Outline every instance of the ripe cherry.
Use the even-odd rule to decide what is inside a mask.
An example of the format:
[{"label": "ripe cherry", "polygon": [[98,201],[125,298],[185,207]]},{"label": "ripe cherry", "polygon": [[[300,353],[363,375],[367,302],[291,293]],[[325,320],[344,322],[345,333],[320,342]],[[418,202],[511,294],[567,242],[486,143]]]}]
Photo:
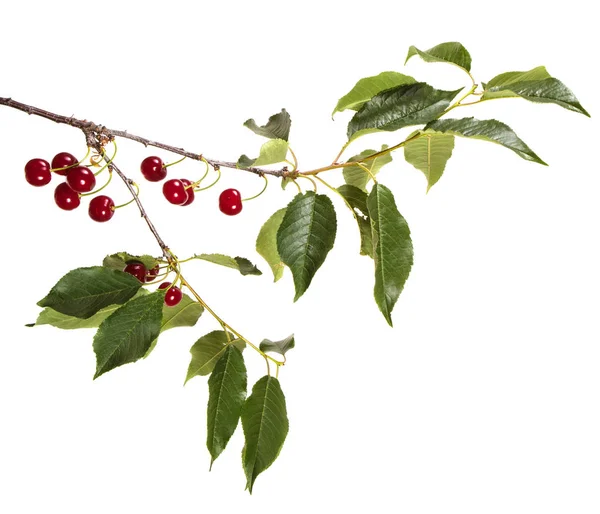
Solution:
[{"label": "ripe cherry", "polygon": [[97,183],[94,174],[86,167],[78,166],[69,170],[66,181],[72,189],[80,193],[86,193],[92,191]]},{"label": "ripe cherry", "polygon": [[159,289],[168,289],[165,295],[165,304],[170,307],[177,305],[182,300],[183,294],[179,288],[175,286],[171,286],[171,282],[164,282],[159,285]]},{"label": "ripe cherry", "polygon": [[[62,152],[54,156],[52,163],[52,169],[57,169],[75,165],[78,163],[78,159],[70,153],[66,152]],[[72,169],[63,169],[65,170],[56,171],[54,172],[65,177]]]},{"label": "ripe cherry", "polygon": [[221,212],[227,215],[236,215],[240,213],[242,209],[242,201],[240,193],[238,190],[232,188],[224,190],[220,195],[219,198],[219,208]]},{"label": "ripe cherry", "polygon": [[188,197],[187,201],[181,205],[186,206],[190,204],[194,201],[195,197],[195,193],[193,189],[193,187],[188,187],[186,186],[191,186],[192,182],[190,180],[186,179],[180,179],[183,184],[184,184],[186,193],[187,193]]},{"label": "ripe cherry", "polygon": [[137,262],[128,263],[124,269],[124,272],[132,275],[137,278],[140,282],[144,282],[146,279],[147,270],[144,264]]},{"label": "ripe cherry", "polygon": [[56,187],[54,195],[55,202],[61,209],[70,211],[76,208],[80,205],[80,198],[79,194],[75,191],[66,183],[61,183]]},{"label": "ripe cherry", "polygon": [[168,201],[173,204],[177,205],[181,205],[185,204],[189,197],[184,184],[181,180],[177,179],[172,179],[165,182],[163,186],[163,194]]},{"label": "ripe cherry", "polygon": [[145,282],[152,282],[158,275],[160,270],[159,265],[156,265],[155,267],[147,271],[145,278]]},{"label": "ripe cherry", "polygon": [[143,175],[148,181],[155,182],[161,181],[165,178],[167,174],[167,170],[160,158],[155,156],[151,156],[144,159],[140,165],[140,169]]},{"label": "ripe cherry", "polygon": [[99,222],[105,222],[109,220],[113,217],[114,213],[114,201],[109,197],[104,195],[100,195],[95,197],[90,201],[88,213],[92,220]]},{"label": "ripe cherry", "polygon": [[28,161],[25,167],[25,177],[28,183],[36,187],[43,186],[49,183],[51,179],[50,164],[46,161],[42,159],[33,159]]}]

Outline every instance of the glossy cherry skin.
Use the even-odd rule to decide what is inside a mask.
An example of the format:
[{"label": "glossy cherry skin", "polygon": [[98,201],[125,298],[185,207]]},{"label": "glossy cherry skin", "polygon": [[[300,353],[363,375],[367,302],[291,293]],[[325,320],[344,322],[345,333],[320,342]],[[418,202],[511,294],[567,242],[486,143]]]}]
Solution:
[{"label": "glossy cherry skin", "polygon": [[145,282],[147,271],[146,267],[141,263],[137,262],[128,263],[124,269],[124,272],[132,275],[137,278],[141,282]]},{"label": "glossy cherry skin", "polygon": [[61,183],[56,187],[54,195],[55,202],[61,209],[69,211],[77,208],[80,204],[80,198],[79,194],[75,191],[66,183]]},{"label": "glossy cherry skin", "polygon": [[240,213],[242,209],[242,200],[240,192],[235,189],[232,188],[224,190],[220,195],[219,198],[219,208],[221,212],[227,215],[236,215]]},{"label": "glossy cherry skin", "polygon": [[186,179],[180,179],[186,188],[185,190],[188,196],[188,200],[184,203],[181,205],[185,206],[189,205],[194,201],[195,197],[195,193],[192,187],[188,187],[186,186],[191,186],[192,182],[190,180]]},{"label": "glossy cherry skin", "polygon": [[97,183],[94,174],[86,167],[78,166],[69,170],[66,181],[72,189],[80,193],[86,193],[92,191]]},{"label": "glossy cherry skin", "polygon": [[162,161],[159,157],[151,156],[144,159],[141,164],[140,167],[141,172],[145,178],[149,181],[153,182],[157,182],[163,180],[167,174],[167,170]]},{"label": "glossy cherry skin", "polygon": [[28,183],[34,186],[39,187],[48,184],[51,180],[50,164],[46,160],[36,158],[36,159],[29,160],[25,166],[25,177]]},{"label": "glossy cherry skin", "polygon": [[156,265],[155,267],[147,271],[145,278],[145,282],[152,282],[158,275],[160,270],[159,265]]},{"label": "glossy cherry skin", "polygon": [[157,287],[160,289],[166,289],[170,287],[171,286],[171,282],[163,282]]},{"label": "glossy cherry skin", "polygon": [[183,205],[188,199],[188,194],[182,181],[178,179],[172,179],[165,182],[163,186],[163,194],[168,201],[173,204],[178,205]]},{"label": "glossy cherry skin", "polygon": [[182,299],[183,293],[178,287],[174,286],[166,291],[165,298],[165,304],[170,307],[177,305]]},{"label": "glossy cherry skin", "polygon": [[114,201],[109,197],[104,195],[100,195],[95,197],[90,201],[89,208],[88,212],[91,219],[98,222],[104,222],[108,221],[113,217],[114,213]]},{"label": "glossy cherry skin", "polygon": [[[52,163],[52,168],[53,170],[66,167],[68,166],[72,166],[78,163],[78,159],[70,153],[66,152],[62,152],[54,156]],[[56,171],[54,172],[65,177],[72,169],[63,169],[65,170]]]}]

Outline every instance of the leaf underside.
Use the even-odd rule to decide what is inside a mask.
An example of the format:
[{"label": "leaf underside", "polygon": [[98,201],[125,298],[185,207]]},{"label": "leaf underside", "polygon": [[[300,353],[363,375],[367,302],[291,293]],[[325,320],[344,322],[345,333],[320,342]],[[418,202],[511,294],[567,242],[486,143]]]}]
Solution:
[{"label": "leaf underside", "polygon": [[[355,165],[344,167],[343,172],[345,183],[366,191],[366,187],[371,179],[371,175],[376,176],[384,165],[389,164],[392,160],[391,152],[374,158],[365,160],[368,157],[377,153],[378,151],[367,149],[360,153],[349,158],[347,162],[357,162],[361,163],[363,167]],[[381,151],[385,150],[389,147],[382,144]],[[369,172],[364,169],[367,168]]]},{"label": "leaf underside", "polygon": [[262,275],[262,273],[252,262],[245,258],[241,257],[232,257],[220,254],[216,254],[203,254],[195,255],[194,258],[237,270],[244,276],[249,275]]},{"label": "leaf underside", "polygon": [[189,366],[185,382],[198,375],[203,376],[209,375],[213,370],[218,361],[224,353],[230,341],[241,350],[245,347],[243,342],[234,338],[231,334],[227,335],[225,331],[221,330],[215,330],[199,338],[190,350],[192,357]]},{"label": "leaf underside", "polygon": [[[416,168],[423,172],[427,180],[427,191],[440,179],[443,173],[447,162],[451,157],[454,146],[454,136],[432,132],[419,131],[424,135],[409,142],[404,146],[404,155],[407,162],[411,164]],[[409,139],[415,134],[410,134]]]},{"label": "leaf underside", "polygon": [[286,212],[286,208],[282,208],[275,212],[264,224],[261,228],[257,237],[256,244],[256,250],[266,261],[272,270],[275,283],[283,276],[285,266],[280,257],[277,247],[277,233]]},{"label": "leaf underside", "polygon": [[279,163],[285,161],[288,150],[288,142],[282,139],[271,139],[262,145],[258,158],[253,159],[243,154],[238,160],[237,165],[238,168],[246,168],[256,166],[262,166]]},{"label": "leaf underside", "polygon": [[276,341],[272,341],[268,339],[263,339],[259,346],[260,350],[264,352],[275,352],[284,355],[290,350],[295,347],[295,339],[293,334],[284,339]]}]

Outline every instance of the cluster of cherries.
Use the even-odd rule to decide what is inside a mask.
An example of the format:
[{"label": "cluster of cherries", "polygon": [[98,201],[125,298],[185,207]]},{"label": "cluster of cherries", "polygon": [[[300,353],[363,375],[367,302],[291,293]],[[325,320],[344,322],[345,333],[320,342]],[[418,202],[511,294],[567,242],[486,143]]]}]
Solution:
[{"label": "cluster of cherries", "polygon": [[[190,205],[195,199],[195,184],[187,179],[183,178],[181,179],[169,179],[163,185],[163,195],[169,202],[176,205],[185,206]],[[151,182],[159,182],[166,178],[167,174],[167,166],[163,163],[162,159],[156,156],[150,156],[143,160],[140,167],[141,172],[146,179]],[[219,208],[221,212],[227,215],[236,215],[240,213],[242,209],[242,199],[240,193],[237,189],[230,188],[223,191],[219,197]]]},{"label": "cluster of cherries", "polygon": [[[56,188],[54,194],[55,203],[62,209],[70,211],[80,206],[82,194],[90,193],[96,187],[96,179],[94,174],[87,166],[82,166],[76,157],[66,152],[61,152],[54,157],[51,164],[46,160],[37,158],[30,160],[25,167],[25,177],[28,183],[37,187],[47,185],[51,180],[53,173],[66,178],[65,182],[60,183]],[[91,200],[88,208],[89,215],[94,221],[103,222],[110,220],[114,213],[115,204],[110,197],[103,195],[98,195]]]},{"label": "cluster of cherries", "polygon": [[[156,279],[159,273],[159,265],[156,266],[149,271],[144,264],[139,262],[132,262],[127,264],[123,271],[137,278],[140,282],[145,283],[151,282]],[[170,307],[177,305],[182,300],[183,294],[180,288],[173,286],[171,282],[163,282],[159,285],[159,289],[167,289],[165,296],[165,304]]]}]

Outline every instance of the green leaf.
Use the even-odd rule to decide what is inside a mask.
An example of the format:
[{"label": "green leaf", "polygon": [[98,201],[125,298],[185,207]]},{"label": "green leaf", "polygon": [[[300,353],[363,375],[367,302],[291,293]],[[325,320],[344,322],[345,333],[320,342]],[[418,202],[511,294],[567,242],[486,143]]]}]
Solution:
[{"label": "green leaf", "polygon": [[252,159],[242,154],[237,163],[237,168],[245,168],[255,166],[261,166],[278,163],[286,160],[288,149],[288,142],[282,139],[273,139],[268,141],[261,146],[259,157],[255,159]]},{"label": "green leaf", "polygon": [[439,90],[432,87],[425,83],[415,83],[407,85],[402,85],[382,92],[375,96],[369,101],[365,103],[349,122],[347,133],[349,140],[353,140],[361,135],[376,131],[394,131],[407,126],[423,124],[431,121],[443,113],[453,99],[461,89],[453,91]]},{"label": "green leaf", "polygon": [[373,257],[373,252],[371,228],[370,220],[368,216],[367,197],[367,192],[349,184],[345,184],[337,188],[338,191],[344,198],[354,212],[354,216],[357,222],[361,239],[360,254]]},{"label": "green leaf", "polygon": [[289,204],[277,233],[277,248],[282,260],[291,270],[293,275],[296,293],[294,298],[295,302],[302,296],[309,286],[316,272],[324,262],[328,253],[332,248],[335,240],[337,224],[335,210],[329,197],[309,191],[303,194],[297,194]]},{"label": "green leaf", "polygon": [[546,165],[515,133],[512,129],[502,122],[493,119],[489,120],[479,120],[472,117],[469,118],[436,120],[426,125],[424,129],[436,132],[452,134],[458,136],[483,140],[499,144],[511,150],[524,159]]},{"label": "green leaf", "polygon": [[374,185],[367,200],[371,224],[374,251],[375,271],[375,281],[374,294],[376,302],[388,323],[392,326],[391,313],[409,275],[413,262],[413,248],[408,225],[397,209],[392,192],[386,187],[378,183]]},{"label": "green leaf", "polygon": [[143,284],[138,279],[129,274],[122,271],[111,269],[105,267],[95,266],[96,267],[79,268],[71,271],[64,275],[51,290],[48,295],[36,304],[41,307],[49,307],[60,313],[80,318],[89,318],[102,309],[115,304],[123,304],[133,297]]},{"label": "green leaf", "polygon": [[443,173],[447,162],[451,156],[454,146],[454,136],[427,131],[418,131],[410,135],[408,139],[420,132],[422,136],[406,143],[404,147],[404,154],[406,161],[423,172],[427,180],[427,191],[440,179]]},{"label": "green leaf", "polygon": [[[84,319],[66,315],[58,312],[48,306],[39,314],[36,322],[28,325],[30,327],[42,325],[50,325],[60,329],[70,330],[74,329],[91,328],[96,328],[111,314],[121,306],[119,305],[111,305],[102,309],[92,316]],[[141,288],[133,298],[148,294],[148,290]]]},{"label": "green leaf", "polygon": [[242,453],[243,466],[247,480],[247,487],[252,494],[254,483],[258,475],[268,468],[277,458],[285,441],[289,428],[285,399],[277,378],[270,376],[263,376],[254,386],[242,409],[241,418],[245,439],[245,443]]},{"label": "green leaf", "polygon": [[118,309],[102,322],[94,338],[93,347],[96,355],[97,365],[94,379],[111,370],[124,364],[134,362],[141,358],[146,354],[152,343],[159,335],[161,327],[162,312],[164,301],[164,291],[157,291],[130,301]]},{"label": "green leaf", "polygon": [[157,259],[149,255],[144,255],[138,256],[130,254],[126,252],[117,252],[119,253],[112,254],[105,257],[102,266],[123,271],[127,264],[134,262],[143,263],[147,270],[150,270],[160,263]]},{"label": "green leaf", "polygon": [[283,108],[280,113],[275,114],[271,116],[266,124],[262,126],[257,125],[254,119],[248,119],[243,125],[248,128],[258,135],[271,139],[281,139],[287,141],[289,140],[289,134],[291,126],[291,118],[288,112]]},{"label": "green leaf", "polygon": [[485,88],[482,100],[505,97],[521,97],[532,102],[545,103],[554,103],[566,109],[583,114],[589,117],[589,113],[583,108],[572,91],[568,88],[558,79],[551,77],[544,66],[540,66],[531,70],[522,72],[509,72],[498,75],[485,84]]},{"label": "green leaf", "polygon": [[413,77],[392,71],[387,71],[374,76],[367,77],[359,80],[349,93],[341,97],[332,113],[332,117],[336,112],[340,112],[348,109],[357,110],[366,102],[374,96],[382,91],[401,85],[415,83],[416,81]]},{"label": "green leaf", "polygon": [[194,258],[207,261],[216,264],[233,269],[238,270],[243,275],[262,275],[262,272],[253,264],[248,259],[241,257],[231,257],[220,254],[201,254],[199,255],[194,255]]},{"label": "green leaf", "polygon": [[[180,327],[191,327],[195,325],[202,314],[204,310],[203,306],[199,303],[193,300],[188,295],[183,294],[182,299],[178,304],[172,307],[163,304],[163,308],[160,332],[161,334],[167,330]],[[158,337],[152,341],[152,342],[144,357],[146,359],[154,349],[158,341]]]},{"label": "green leaf", "polygon": [[410,46],[405,63],[414,55],[419,55],[425,62],[441,62],[453,64],[469,72],[471,68],[471,57],[469,53],[461,43],[455,42],[446,42],[435,46],[425,51],[421,51],[414,46]]},{"label": "green leaf", "polygon": [[240,350],[231,344],[225,350],[215,366],[208,381],[209,395],[207,410],[207,447],[211,455],[211,469],[213,463],[226,447],[237,426],[246,397],[247,381],[247,374],[243,356]]},{"label": "green leaf", "polygon": [[[360,162],[370,171],[373,176],[377,175],[382,167],[392,161],[392,154],[388,153],[372,159],[365,160],[365,158],[378,152],[374,150],[368,149],[357,155],[351,157],[347,162]],[[345,182],[360,189],[365,190],[368,183],[371,179],[370,174],[358,165],[354,165],[343,168],[343,174]],[[389,145],[382,145],[381,151],[386,150]]]},{"label": "green leaf", "polygon": [[293,334],[284,339],[277,341],[272,341],[268,339],[264,339],[260,344],[260,349],[264,352],[275,352],[284,355],[288,351],[295,347],[295,339]]},{"label": "green leaf", "polygon": [[[192,358],[188,370],[185,382],[198,375],[203,376],[210,374],[213,370],[215,365],[224,353],[228,345],[229,340],[225,331],[221,330],[215,330],[203,336],[191,347],[190,351]],[[234,339],[232,335],[228,336],[233,342],[232,344],[236,346],[241,350],[245,347],[243,341]]]},{"label": "green leaf", "polygon": [[257,237],[256,244],[256,250],[268,263],[274,275],[274,282],[276,282],[282,277],[285,267],[277,249],[277,233],[286,212],[286,208],[282,208],[275,212],[264,224],[261,228]]}]

